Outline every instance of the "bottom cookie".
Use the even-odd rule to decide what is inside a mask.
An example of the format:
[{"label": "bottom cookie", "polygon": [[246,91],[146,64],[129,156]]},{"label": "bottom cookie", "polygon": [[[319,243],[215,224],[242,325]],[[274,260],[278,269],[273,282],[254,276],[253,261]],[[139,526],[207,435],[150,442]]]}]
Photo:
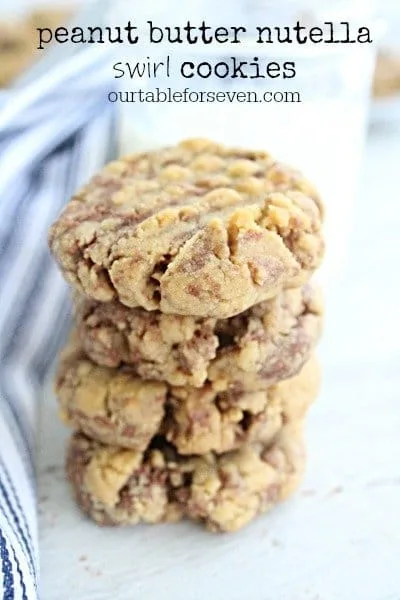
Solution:
[{"label": "bottom cookie", "polygon": [[66,469],[77,503],[85,513],[101,525],[132,525],[140,522],[153,523],[179,520],[183,516],[202,521],[210,531],[236,531],[248,523],[259,514],[268,510],[291,494],[300,482],[305,466],[305,452],[301,423],[285,425],[269,445],[260,444],[245,446],[238,450],[220,455],[212,453],[199,457],[183,457],[178,455],[174,447],[160,437],[154,438],[148,450],[144,453],[102,445],[77,432],[72,436],[67,455]]}]

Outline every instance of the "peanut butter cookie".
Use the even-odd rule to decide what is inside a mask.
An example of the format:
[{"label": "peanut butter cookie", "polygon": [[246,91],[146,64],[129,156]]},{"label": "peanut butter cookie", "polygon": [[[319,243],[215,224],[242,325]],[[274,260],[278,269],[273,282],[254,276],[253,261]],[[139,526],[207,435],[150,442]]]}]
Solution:
[{"label": "peanut butter cookie", "polygon": [[128,308],[118,302],[101,303],[87,299],[80,295],[75,298],[75,313],[77,329],[83,349],[94,362],[109,367],[118,367],[124,364],[132,366],[135,373],[146,379],[161,380],[175,386],[188,386],[201,387],[208,379],[215,389],[259,389],[295,374],[308,358],[321,333],[323,308],[319,291],[308,284],[302,288],[283,291],[273,298],[249,309],[240,315],[226,320],[176,315],[166,315],[158,311],[149,312],[139,308]]},{"label": "peanut butter cookie", "polygon": [[400,53],[394,54],[387,52],[379,52],[377,60],[375,74],[373,85],[373,94],[375,98],[381,99],[390,97],[400,93]]},{"label": "peanut butter cookie", "polygon": [[235,452],[219,455],[212,455],[195,459],[189,485],[181,488],[177,497],[184,506],[186,516],[199,520],[211,531],[232,532],[242,528],[258,515],[271,509],[278,503],[288,498],[298,487],[305,469],[306,455],[301,425],[283,427],[272,443],[265,445],[244,446]]},{"label": "peanut butter cookie", "polygon": [[27,69],[36,60],[40,57],[40,53],[37,48],[37,28],[48,28],[52,29],[66,22],[71,16],[71,12],[57,7],[51,8],[49,6],[43,9],[34,10],[25,17],[15,19],[8,21],[0,21],[0,88],[9,85]]},{"label": "peanut butter cookie", "polygon": [[320,380],[320,369],[314,357],[303,368],[297,376],[274,385],[263,391],[231,393],[217,393],[208,386],[199,389],[187,388],[173,388],[168,399],[166,416],[163,426],[163,432],[167,440],[173,443],[181,455],[197,454],[201,455],[213,451],[219,453],[227,452],[239,448],[243,445],[259,442],[265,444],[270,443],[284,424],[301,422],[305,417],[308,409],[318,395]]},{"label": "peanut butter cookie", "polygon": [[163,451],[152,447],[145,453],[100,444],[80,433],[76,433],[71,437],[66,459],[66,468],[67,476],[71,483],[77,503],[90,517],[101,525],[136,524],[140,522],[153,523],[179,520],[183,513],[181,505],[172,498],[170,480],[174,470],[181,479],[182,473],[177,466],[167,465],[165,444],[161,444]]},{"label": "peanut butter cookie", "polygon": [[66,424],[82,430],[89,436],[104,442],[143,451],[153,437],[159,430],[164,417],[167,394],[167,385],[160,382],[145,381],[134,376],[128,372],[100,367],[85,357],[73,335],[70,343],[61,355],[55,383],[55,390],[59,401],[61,418]]},{"label": "peanut butter cookie", "polygon": [[62,418],[65,423],[101,442],[140,451],[144,451],[154,436],[161,433],[174,444],[181,454],[204,454],[210,451],[225,452],[236,448],[245,443],[270,441],[283,424],[303,419],[308,408],[317,395],[319,384],[319,369],[315,359],[309,361],[298,375],[261,391],[241,392],[217,392],[208,384],[201,388],[181,387],[168,387],[161,382],[145,381],[126,371],[99,367],[83,356],[79,349],[68,349],[61,362],[56,380],[56,389]]},{"label": "peanut butter cookie", "polygon": [[162,438],[156,437],[147,451],[143,453],[100,444],[79,433],[75,433],[70,440],[66,464],[67,476],[71,483],[76,501],[83,511],[101,525],[132,525],[139,522],[154,523],[166,521],[175,521],[184,516],[201,521],[211,531],[236,531],[248,523],[259,514],[268,510],[292,493],[300,481],[305,465],[305,453],[301,427],[286,425],[269,445],[244,446],[240,450],[222,455],[210,454],[203,457],[183,457],[178,455],[175,449]]},{"label": "peanut butter cookie", "polygon": [[262,301],[272,297],[285,288],[298,286],[305,282],[320,263],[323,255],[323,242],[321,233],[322,207],[318,194],[310,183],[296,171],[277,162],[266,153],[225,147],[206,140],[189,140],[172,147],[126,157],[108,165],[74,196],[51,229],[48,241],[67,281],[76,289],[91,298],[106,302],[117,299],[127,306],[161,311],[168,314],[222,318],[231,317]]},{"label": "peanut butter cookie", "polygon": [[24,71],[29,66],[33,59],[35,51],[35,42],[34,31],[30,29],[26,22],[21,20],[13,23],[0,22],[0,88],[8,85]]}]

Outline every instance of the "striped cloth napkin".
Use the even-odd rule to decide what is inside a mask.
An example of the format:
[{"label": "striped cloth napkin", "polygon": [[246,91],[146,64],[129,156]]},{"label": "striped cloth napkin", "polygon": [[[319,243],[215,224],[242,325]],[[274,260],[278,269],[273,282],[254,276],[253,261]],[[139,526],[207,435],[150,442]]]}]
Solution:
[{"label": "striped cloth napkin", "polygon": [[94,171],[111,158],[115,150],[114,137],[115,126],[112,106],[106,99],[111,86],[105,53],[97,48],[81,52],[78,59],[73,55],[24,86],[5,94],[0,107],[0,598],[4,600],[33,600],[37,598],[39,568],[35,478],[35,457],[38,408],[43,381],[69,325],[68,298],[66,288],[47,250],[47,229],[68,198]]}]

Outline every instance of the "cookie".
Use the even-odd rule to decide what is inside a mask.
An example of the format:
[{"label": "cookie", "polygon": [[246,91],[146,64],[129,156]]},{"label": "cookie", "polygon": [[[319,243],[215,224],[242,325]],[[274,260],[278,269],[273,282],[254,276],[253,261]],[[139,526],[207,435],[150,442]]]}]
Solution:
[{"label": "cookie", "polygon": [[[100,444],[80,433],[75,433],[71,438],[66,457],[66,469],[67,477],[71,483],[76,501],[80,508],[99,524],[106,525],[168,522],[178,520],[184,514],[181,505],[172,497],[170,479],[173,473],[173,468],[167,469],[164,454],[156,449],[150,449],[145,454],[135,451]],[[176,466],[177,475],[181,475]]]},{"label": "cookie", "polygon": [[30,64],[34,58],[35,48],[35,42],[34,31],[32,31],[26,22],[21,20],[13,23],[0,22],[0,87],[7,86],[23,72]]},{"label": "cookie", "polygon": [[211,531],[236,531],[248,523],[259,514],[268,510],[291,494],[300,482],[305,465],[305,452],[301,427],[285,426],[270,445],[243,446],[240,450],[222,455],[210,454],[204,457],[181,457],[162,437],[155,438],[147,451],[143,453],[100,444],[79,433],[72,435],[67,453],[66,470],[77,503],[84,512],[100,525],[132,525],[140,522],[153,523],[177,520],[183,516],[202,522]]},{"label": "cookie", "polygon": [[36,33],[36,28],[47,28],[53,30],[66,23],[71,20],[74,12],[72,9],[65,6],[57,7],[58,6],[51,7],[48,5],[45,7],[39,7],[33,10],[28,16],[28,21],[29,23]]},{"label": "cookie", "polygon": [[400,94],[400,54],[395,54],[388,52],[379,52],[377,60],[373,85],[373,96],[378,99],[385,98]]},{"label": "cookie", "polygon": [[324,246],[321,232],[322,206],[318,194],[310,183],[296,171],[277,162],[266,153],[225,147],[206,140],[189,140],[172,147],[125,157],[108,165],[74,196],[52,227],[49,234],[50,247],[67,281],[76,289],[92,299],[107,302],[117,299],[126,306],[190,316],[227,318],[275,295],[284,288],[295,287],[305,282],[321,262]]},{"label": "cookie", "polygon": [[35,10],[28,14],[23,18],[0,22],[0,87],[8,86],[26,70],[40,55],[38,49],[37,28],[48,28],[53,29],[65,22],[70,15],[70,11],[47,7],[49,8]]},{"label": "cookie", "polygon": [[199,389],[189,388],[174,388],[169,396],[163,430],[166,439],[172,443],[182,455],[198,454],[202,455],[212,451],[219,453],[227,452],[252,443],[260,442],[264,444],[270,443],[284,424],[301,422],[319,392],[320,372],[315,358],[306,363],[299,375],[279,383],[263,391],[238,393],[216,393],[209,385]]},{"label": "cookie", "polygon": [[87,359],[78,349],[68,351],[61,361],[56,380],[56,389],[62,418],[65,423],[104,443],[142,451],[147,447],[153,437],[161,432],[167,440],[173,443],[181,454],[204,454],[210,451],[225,452],[236,448],[243,444],[257,441],[268,442],[284,423],[297,421],[303,419],[308,408],[317,395],[319,384],[319,370],[315,359],[311,360],[296,377],[277,384],[263,391],[251,392],[217,392],[208,384],[201,388],[179,387],[168,387],[160,382],[145,381],[126,371],[99,367]]},{"label": "cookie", "polygon": [[189,518],[200,520],[211,531],[232,532],[240,529],[261,513],[271,510],[276,504],[288,498],[298,487],[305,469],[306,455],[301,425],[284,427],[272,443],[264,445],[245,446],[234,452],[221,455],[211,455],[206,458],[199,458],[194,461],[194,468],[190,478],[190,484],[181,488],[178,497],[185,507],[185,513]]},{"label": "cookie", "polygon": [[124,364],[130,365],[137,374],[146,379],[161,380],[175,386],[188,386],[201,387],[208,379],[216,389],[234,388],[255,389],[273,384],[276,380],[292,376],[308,358],[321,333],[323,308],[319,290],[306,284],[303,289],[287,290],[271,299],[253,307],[238,316],[225,320],[164,314],[158,311],[149,312],[139,308],[130,309],[118,302],[101,303],[78,296],[75,300],[75,311],[76,325],[83,349],[94,362],[109,367],[118,367]]},{"label": "cookie", "polygon": [[151,439],[159,430],[164,417],[167,394],[167,386],[161,382],[144,381],[127,372],[97,366],[84,356],[74,336],[61,356],[55,382],[55,389],[60,407],[60,416],[66,424],[82,430],[89,436],[107,443],[127,447],[141,451],[147,447]]}]

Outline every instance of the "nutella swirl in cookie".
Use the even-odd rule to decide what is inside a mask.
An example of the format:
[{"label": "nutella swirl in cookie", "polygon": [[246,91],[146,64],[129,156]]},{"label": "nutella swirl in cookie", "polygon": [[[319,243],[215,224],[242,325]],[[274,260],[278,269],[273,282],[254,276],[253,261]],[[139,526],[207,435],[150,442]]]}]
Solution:
[{"label": "nutella swirl in cookie", "polygon": [[228,318],[274,296],[283,289],[298,286],[305,282],[321,262],[324,248],[321,230],[323,211],[318,194],[312,185],[297,171],[276,161],[266,153],[225,147],[206,140],[188,140],[175,146],[123,158],[109,164],[73,197],[50,231],[50,246],[67,281],[77,290],[88,297],[103,302],[117,300],[129,307],[140,307],[169,314],[221,318]]},{"label": "nutella swirl in cookie", "polygon": [[201,388],[168,386],[164,383],[140,379],[124,368],[112,369],[96,365],[84,356],[81,350],[72,344],[68,347],[61,360],[56,379],[56,390],[62,419],[68,425],[103,443],[143,452],[154,437],[161,433],[183,455],[227,452],[248,443],[269,442],[283,425],[303,420],[319,389],[319,366],[314,357],[305,365],[298,375],[262,390],[245,392],[241,391],[218,392],[208,384]]},{"label": "nutella swirl in cookie", "polygon": [[155,438],[149,448],[143,453],[100,444],[80,433],[75,433],[71,438],[67,454],[66,470],[78,506],[95,521],[102,525],[133,525],[140,522],[149,523],[176,521],[185,516],[202,523],[211,531],[235,531],[243,527],[259,514],[269,510],[292,493],[301,481],[305,463],[305,451],[302,433],[302,424],[284,426],[270,443],[245,446],[236,451],[219,455],[212,453],[201,457],[195,456],[182,457],[162,436]]},{"label": "nutella swirl in cookie", "polygon": [[303,287],[284,291],[273,298],[249,309],[243,313],[225,320],[177,315],[166,315],[158,311],[149,312],[139,308],[129,308],[116,301],[109,303],[101,303],[87,299],[80,295],[75,298],[75,314],[77,331],[85,353],[97,364],[110,367],[130,366],[137,375],[145,379],[164,381],[171,385],[201,387],[208,381],[214,389],[257,390],[296,374],[309,357],[319,338],[322,329],[323,309],[321,295],[316,287],[307,284]]}]

